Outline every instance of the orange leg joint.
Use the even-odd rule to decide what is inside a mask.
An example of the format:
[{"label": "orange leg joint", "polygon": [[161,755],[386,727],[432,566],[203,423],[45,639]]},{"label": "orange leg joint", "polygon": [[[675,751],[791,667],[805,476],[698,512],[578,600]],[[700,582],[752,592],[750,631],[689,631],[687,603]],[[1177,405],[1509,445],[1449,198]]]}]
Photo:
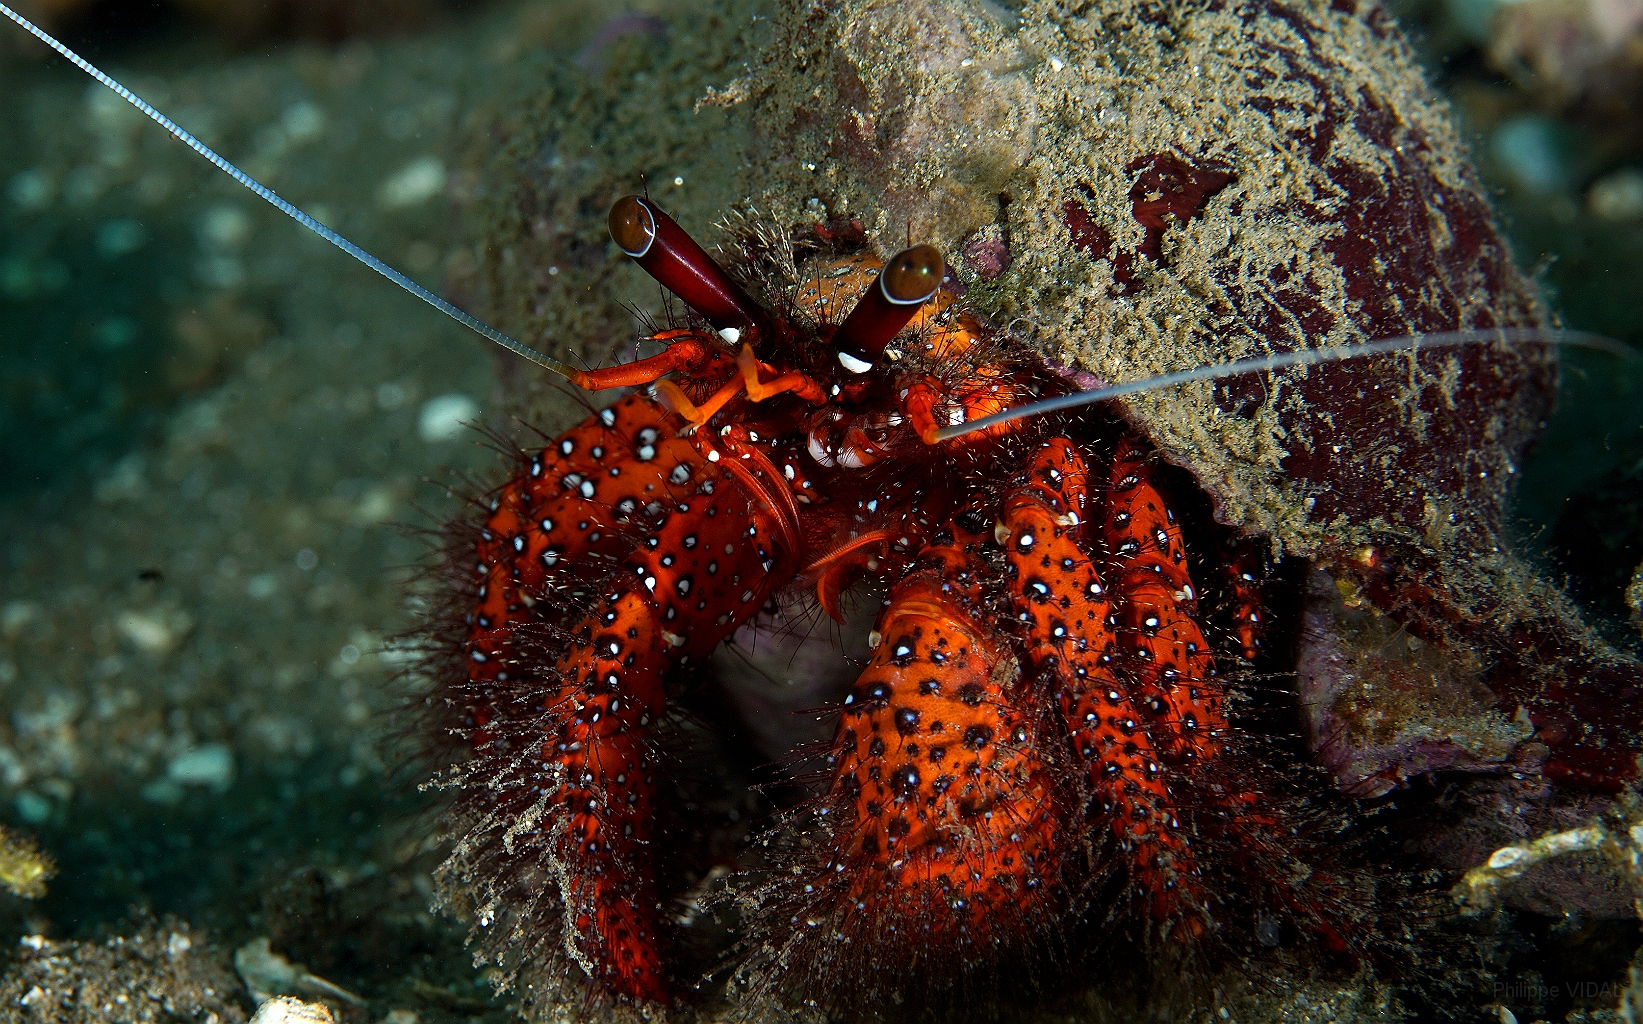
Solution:
[{"label": "orange leg joint", "polygon": [[686,431],[692,431],[704,425],[720,412],[726,404],[740,393],[743,387],[743,380],[738,376],[723,385],[700,405],[693,403],[678,384],[671,380],[658,380],[653,387],[657,402],[686,422]]},{"label": "orange leg joint", "polygon": [[761,402],[787,392],[792,392],[808,403],[818,405],[827,403],[827,396],[820,384],[801,372],[792,370],[782,373],[768,381],[760,381],[761,369],[775,372],[774,368],[757,360],[750,345],[744,344],[736,359],[749,398],[755,402]]},{"label": "orange leg joint", "polygon": [[[983,418],[1003,410],[1016,403],[1018,397],[995,367],[979,367],[973,373],[975,383],[967,385],[954,395],[943,396],[933,381],[928,378],[909,384],[902,399],[902,411],[909,424],[925,444],[933,446],[939,444],[972,445],[982,440],[994,440],[1008,435],[1019,429],[1016,425],[1006,423],[942,443],[935,434],[943,428]],[[961,413],[962,418],[938,415],[938,408],[944,398]]]},{"label": "orange leg joint", "polygon": [[888,546],[907,531],[879,529],[854,538],[805,567],[802,574],[815,577],[818,601],[825,612],[835,621],[842,624],[845,620],[840,602],[849,570],[856,567],[866,567],[871,571]]},{"label": "orange leg joint", "polygon": [[940,443],[935,433],[948,424],[938,423],[935,412],[939,398],[934,385],[927,380],[921,380],[909,386],[902,401],[903,413],[908,423],[926,445],[934,446]]},{"label": "orange leg joint", "polygon": [[699,405],[692,402],[675,382],[663,380],[656,383],[656,396],[662,404],[685,420],[690,429],[704,425],[720,412],[728,402],[744,392],[751,401],[758,403],[791,391],[812,405],[826,403],[826,396],[820,385],[804,374],[797,371],[784,372],[769,381],[761,380],[761,371],[774,369],[758,361],[750,345],[744,344],[736,358],[738,372]]},{"label": "orange leg joint", "polygon": [[655,382],[667,374],[677,371],[692,374],[703,370],[716,353],[712,343],[697,331],[675,330],[655,335],[653,340],[670,342],[667,348],[657,355],[611,367],[588,371],[577,371],[569,377],[572,384],[589,391],[596,391],[619,387],[638,386]]}]

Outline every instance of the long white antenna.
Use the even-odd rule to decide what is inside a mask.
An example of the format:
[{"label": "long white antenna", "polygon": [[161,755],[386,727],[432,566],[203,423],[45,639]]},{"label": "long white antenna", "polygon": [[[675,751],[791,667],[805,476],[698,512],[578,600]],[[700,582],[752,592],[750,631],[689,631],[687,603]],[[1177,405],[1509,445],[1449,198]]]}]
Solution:
[{"label": "long white antenna", "polygon": [[942,441],[1018,420],[1188,383],[1217,380],[1258,372],[1354,359],[1388,352],[1434,350],[1494,342],[1510,344],[1543,344],[1590,348],[1628,359],[1637,358],[1636,351],[1613,339],[1586,332],[1560,329],[1502,328],[1485,330],[1457,331],[1375,340],[1353,345],[1295,351],[1196,367],[1122,384],[1085,390],[1015,406],[993,415],[937,430],[935,438]]},{"label": "long white antenna", "polygon": [[1,2],[0,12],[52,48],[97,81],[125,100],[242,185],[300,224],[405,290],[473,331],[515,353],[567,378],[574,378],[576,370],[515,340],[467,313],[406,276],[299,209],[253,178],[51,35]]}]

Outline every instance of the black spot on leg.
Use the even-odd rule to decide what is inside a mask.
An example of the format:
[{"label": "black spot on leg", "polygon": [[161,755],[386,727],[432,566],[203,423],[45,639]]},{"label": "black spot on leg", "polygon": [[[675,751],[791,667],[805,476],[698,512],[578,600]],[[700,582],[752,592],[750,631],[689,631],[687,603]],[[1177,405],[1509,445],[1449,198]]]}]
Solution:
[{"label": "black spot on leg", "polygon": [[892,773],[891,782],[892,791],[898,799],[906,799],[917,792],[920,779],[916,769],[911,763],[898,768]]},{"label": "black spot on leg", "polygon": [[918,710],[910,708],[898,708],[895,712],[895,725],[899,734],[903,736],[911,735],[917,732],[920,715]]},{"label": "black spot on leg", "polygon": [[900,668],[910,665],[916,656],[916,641],[914,637],[904,635],[893,642],[891,662]]}]

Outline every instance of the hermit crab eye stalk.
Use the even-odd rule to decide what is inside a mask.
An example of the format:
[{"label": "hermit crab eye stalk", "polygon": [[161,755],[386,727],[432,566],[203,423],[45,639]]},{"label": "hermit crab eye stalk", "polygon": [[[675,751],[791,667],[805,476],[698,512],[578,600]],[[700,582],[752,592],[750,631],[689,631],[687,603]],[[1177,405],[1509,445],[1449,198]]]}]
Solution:
[{"label": "hermit crab eye stalk", "polygon": [[839,363],[851,373],[865,373],[876,364],[888,344],[939,289],[946,275],[946,265],[940,253],[933,246],[921,245],[898,252],[886,265],[874,285],[869,288],[839,327],[834,337]]},{"label": "hermit crab eye stalk", "polygon": [[758,325],[764,318],[763,312],[713,259],[678,224],[647,200],[633,195],[620,198],[611,208],[608,227],[616,244],[643,269],[733,341],[742,329]]}]

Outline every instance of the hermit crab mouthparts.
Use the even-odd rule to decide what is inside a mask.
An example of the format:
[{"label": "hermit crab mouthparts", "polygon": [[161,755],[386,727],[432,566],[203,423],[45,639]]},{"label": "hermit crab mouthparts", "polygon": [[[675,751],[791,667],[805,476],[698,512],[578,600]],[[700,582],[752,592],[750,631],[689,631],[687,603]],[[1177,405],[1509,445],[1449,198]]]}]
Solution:
[{"label": "hermit crab mouthparts", "polygon": [[933,246],[921,245],[898,252],[884,267],[874,285],[867,290],[835,333],[834,342],[840,364],[851,373],[865,373],[876,364],[888,344],[911,320],[940,287],[948,271],[941,255]]},{"label": "hermit crab mouthparts", "polygon": [[648,273],[722,333],[754,327],[765,318],[760,308],[682,227],[646,199],[631,194],[618,199],[609,212],[609,231],[618,247]]}]

